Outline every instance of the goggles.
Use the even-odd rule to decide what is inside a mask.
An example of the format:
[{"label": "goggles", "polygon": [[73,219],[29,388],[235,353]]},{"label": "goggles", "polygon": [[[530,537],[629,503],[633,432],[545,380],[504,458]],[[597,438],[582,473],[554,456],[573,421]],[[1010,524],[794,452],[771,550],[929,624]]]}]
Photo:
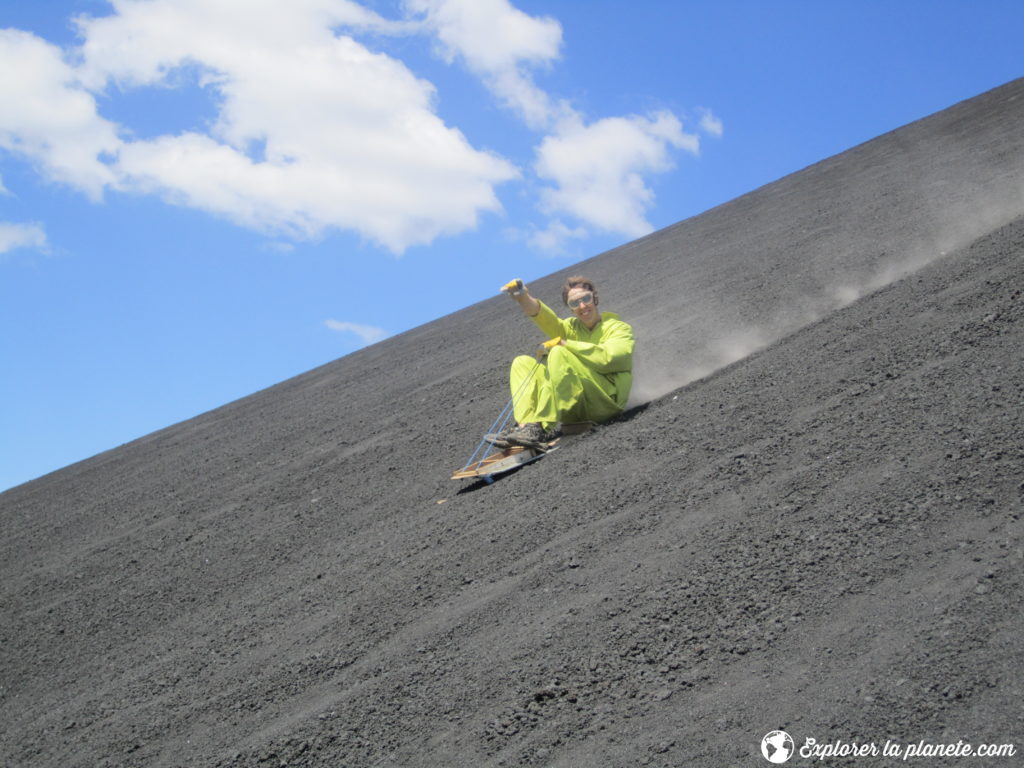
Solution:
[{"label": "goggles", "polygon": [[592,304],[594,297],[592,292],[588,292],[580,296],[567,302],[568,306],[573,309],[577,308],[582,304]]}]

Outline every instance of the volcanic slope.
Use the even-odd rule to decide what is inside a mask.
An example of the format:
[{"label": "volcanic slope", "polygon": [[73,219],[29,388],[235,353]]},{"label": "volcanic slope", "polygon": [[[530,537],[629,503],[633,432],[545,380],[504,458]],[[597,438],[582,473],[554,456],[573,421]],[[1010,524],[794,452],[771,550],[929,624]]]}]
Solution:
[{"label": "volcanic slope", "polygon": [[[600,282],[603,306],[634,322],[640,341],[639,407],[490,486],[449,480],[506,400],[506,361],[531,347],[537,331],[499,296],[241,400],[0,495],[0,612],[0,758],[11,766],[604,766],[761,765],[761,735],[783,727],[796,741],[1015,744],[1017,756],[970,760],[972,765],[1013,765],[1024,749],[1024,539],[1024,378],[1021,373],[1024,221],[1024,81],[1019,80],[874,140],[699,216],[575,266]],[[553,304],[563,272],[534,283],[532,292]],[[893,765],[879,756],[857,765]]]}]

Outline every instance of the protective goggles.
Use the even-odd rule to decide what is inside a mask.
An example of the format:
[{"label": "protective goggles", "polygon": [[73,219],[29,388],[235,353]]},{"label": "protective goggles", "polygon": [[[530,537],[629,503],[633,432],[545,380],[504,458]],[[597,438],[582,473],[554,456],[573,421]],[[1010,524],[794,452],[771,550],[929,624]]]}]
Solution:
[{"label": "protective goggles", "polygon": [[594,297],[592,292],[588,292],[580,296],[567,302],[568,306],[573,309],[577,308],[582,304],[592,304]]}]

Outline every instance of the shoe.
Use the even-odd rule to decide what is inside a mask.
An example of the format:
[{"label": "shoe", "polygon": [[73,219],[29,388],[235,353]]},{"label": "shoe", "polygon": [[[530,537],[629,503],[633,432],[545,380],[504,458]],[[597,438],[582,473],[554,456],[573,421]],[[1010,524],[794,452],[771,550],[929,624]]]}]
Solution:
[{"label": "shoe", "polygon": [[553,439],[553,435],[544,429],[540,423],[534,422],[519,426],[508,433],[504,436],[504,440],[510,445],[517,445],[527,447],[537,446]]},{"label": "shoe", "polygon": [[484,435],[484,440],[490,444],[500,449],[505,449],[509,448],[511,444],[507,440],[509,434],[516,427],[509,427],[498,433],[489,433]]}]

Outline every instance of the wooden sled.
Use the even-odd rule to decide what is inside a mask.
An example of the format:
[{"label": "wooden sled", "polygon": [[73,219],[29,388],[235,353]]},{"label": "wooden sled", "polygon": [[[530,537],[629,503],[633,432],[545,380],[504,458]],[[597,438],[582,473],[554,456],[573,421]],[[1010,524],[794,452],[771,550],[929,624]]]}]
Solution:
[{"label": "wooden sled", "polygon": [[[482,459],[472,463],[452,474],[452,479],[464,479],[481,478],[492,484],[494,476],[507,472],[539,459],[556,449],[560,438],[534,447],[513,446],[503,449],[496,449]],[[595,422],[581,422],[562,425],[562,435],[566,436],[582,434],[589,431]]]},{"label": "wooden sled", "polygon": [[507,472],[541,458],[556,448],[555,441],[546,444],[546,448],[515,446],[506,449],[496,450],[482,459],[452,474],[452,479],[460,479],[481,478],[489,483],[493,481],[493,476]]}]

